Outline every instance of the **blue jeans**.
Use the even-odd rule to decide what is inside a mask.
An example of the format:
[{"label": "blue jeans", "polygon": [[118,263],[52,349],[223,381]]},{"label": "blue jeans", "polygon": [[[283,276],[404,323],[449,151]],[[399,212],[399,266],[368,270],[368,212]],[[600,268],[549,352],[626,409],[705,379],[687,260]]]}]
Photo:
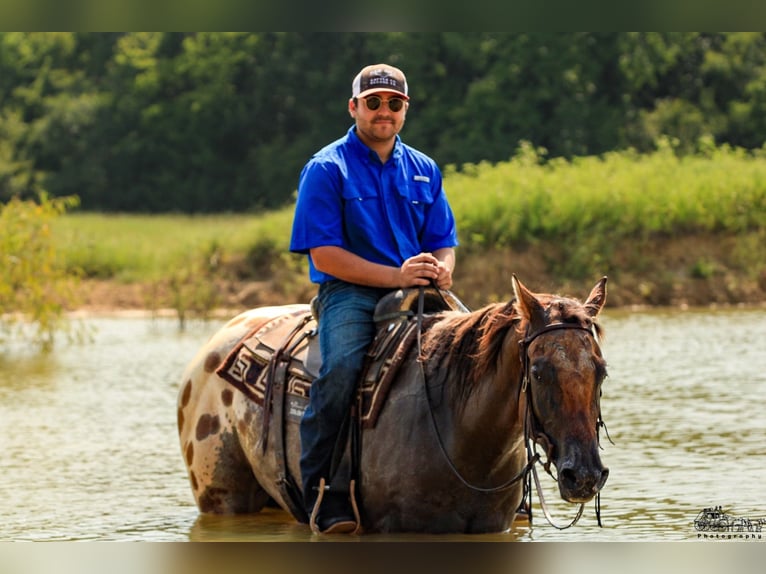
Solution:
[{"label": "blue jeans", "polygon": [[343,421],[348,415],[363,365],[365,354],[375,335],[374,310],[380,298],[391,290],[366,287],[335,280],[320,285],[318,295],[320,351],[322,362],[318,377],[311,386],[309,403],[301,421],[300,430],[302,452],[300,462],[304,498],[309,502],[317,496],[313,490],[323,476],[329,484],[331,478],[329,474],[333,451]]}]

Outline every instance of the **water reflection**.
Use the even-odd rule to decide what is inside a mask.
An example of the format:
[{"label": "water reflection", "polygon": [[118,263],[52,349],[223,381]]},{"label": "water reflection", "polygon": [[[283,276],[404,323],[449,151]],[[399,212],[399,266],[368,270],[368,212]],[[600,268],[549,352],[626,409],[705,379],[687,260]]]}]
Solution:
[{"label": "water reflection", "polygon": [[[312,534],[308,525],[298,523],[287,513],[278,509],[267,508],[257,515],[229,516],[199,515],[195,521],[189,534],[190,541],[231,541],[264,542],[275,541],[312,542],[321,538]],[[321,540],[348,542],[395,542],[412,541],[429,542],[438,541],[509,542],[523,538],[529,531],[528,522],[517,525],[509,532],[481,535],[372,534],[366,534],[361,536],[333,535],[322,536]]]},{"label": "water reflection", "polygon": [[[223,322],[193,323],[181,334],[174,319],[102,318],[86,320],[95,333],[90,344],[63,344],[47,354],[16,346],[0,354],[0,459],[4,477],[0,485],[0,540],[153,540],[316,541],[307,528],[276,510],[240,517],[199,516],[192,499],[176,436],[175,403],[180,373],[198,349]],[[517,525],[508,533],[474,537],[385,536],[365,535],[363,541],[416,540],[569,541],[696,540],[693,520],[704,507],[720,505],[731,514],[751,519],[766,518],[761,482],[766,464],[763,442],[766,435],[766,365],[761,344],[766,338],[766,310],[735,310],[710,312],[610,312],[603,319],[608,334],[603,346],[611,374],[604,385],[603,412],[614,446],[604,440],[602,458],[612,471],[602,495],[602,529],[597,526],[592,503],[574,528],[560,532],[545,524],[535,497],[533,525]],[[569,522],[577,508],[560,501],[554,482],[541,475],[548,505],[558,522]]]}]

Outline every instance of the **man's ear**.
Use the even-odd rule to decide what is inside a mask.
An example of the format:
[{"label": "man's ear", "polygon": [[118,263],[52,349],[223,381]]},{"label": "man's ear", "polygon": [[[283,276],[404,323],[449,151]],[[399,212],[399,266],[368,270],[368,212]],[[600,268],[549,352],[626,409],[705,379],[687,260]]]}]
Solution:
[{"label": "man's ear", "polygon": [[348,111],[351,117],[355,119],[356,109],[356,103],[354,100],[354,98],[350,98],[348,102]]}]

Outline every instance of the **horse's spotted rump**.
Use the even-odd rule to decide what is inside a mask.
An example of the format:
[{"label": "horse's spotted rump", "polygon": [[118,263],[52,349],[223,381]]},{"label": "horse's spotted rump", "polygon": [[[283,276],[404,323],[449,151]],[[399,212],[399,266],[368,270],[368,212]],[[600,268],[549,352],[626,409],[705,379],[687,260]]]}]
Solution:
[{"label": "horse's spotted rump", "polygon": [[192,487],[194,491],[198,490],[198,482],[195,473],[192,471],[190,471],[190,480]]},{"label": "horse's spotted rump", "polygon": [[184,425],[185,419],[184,413],[182,408],[178,408],[177,415],[177,425],[179,433],[182,431]]},{"label": "horse's spotted rump", "polygon": [[221,363],[222,359],[218,352],[215,351],[208,354],[205,360],[204,365],[204,371],[208,373],[214,372]]},{"label": "horse's spotted rump", "polygon": [[188,466],[191,466],[193,462],[194,454],[194,449],[193,442],[189,441],[189,443],[186,449],[185,454],[186,462]]},{"label": "horse's spotted rump", "polygon": [[228,407],[232,404],[233,400],[233,392],[229,389],[224,389],[221,394],[221,398],[224,405]]},{"label": "horse's spotted rump", "polygon": [[207,437],[218,433],[220,429],[220,420],[218,415],[203,414],[198,420],[196,428],[196,439],[199,441],[203,440]]}]

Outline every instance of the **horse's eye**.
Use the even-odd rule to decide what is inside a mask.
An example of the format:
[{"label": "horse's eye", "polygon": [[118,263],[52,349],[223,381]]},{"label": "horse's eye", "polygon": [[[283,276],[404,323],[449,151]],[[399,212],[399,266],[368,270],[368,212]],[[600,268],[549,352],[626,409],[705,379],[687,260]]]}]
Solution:
[{"label": "horse's eye", "polygon": [[531,374],[534,379],[538,382],[541,382],[542,378],[542,371],[539,367],[538,365],[533,365],[531,368]]}]

